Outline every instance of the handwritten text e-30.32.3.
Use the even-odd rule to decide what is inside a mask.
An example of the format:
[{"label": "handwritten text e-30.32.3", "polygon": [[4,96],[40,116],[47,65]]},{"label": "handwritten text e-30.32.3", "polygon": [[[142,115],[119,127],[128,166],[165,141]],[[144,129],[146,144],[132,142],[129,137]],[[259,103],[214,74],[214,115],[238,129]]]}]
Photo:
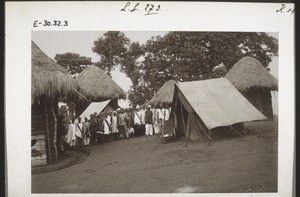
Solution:
[{"label": "handwritten text e-30.32.3", "polygon": [[69,24],[69,22],[65,20],[61,21],[62,20],[46,20],[38,21],[40,20],[35,20],[33,23],[33,27],[46,26],[62,26],[60,27],[68,26]]}]

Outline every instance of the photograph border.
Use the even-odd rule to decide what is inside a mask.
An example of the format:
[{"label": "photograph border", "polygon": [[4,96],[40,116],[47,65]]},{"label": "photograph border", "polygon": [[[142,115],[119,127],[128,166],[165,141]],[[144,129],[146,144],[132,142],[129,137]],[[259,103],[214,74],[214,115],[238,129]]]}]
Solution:
[{"label": "photograph border", "polygon": [[[279,65],[284,65],[284,67],[279,66],[279,104],[278,108],[279,116],[278,181],[278,196],[291,194],[292,190],[294,139],[294,79],[294,54],[294,17],[288,13],[280,13],[276,12],[280,7],[280,3],[250,3],[200,3],[192,2],[188,4],[181,2],[159,2],[162,6],[169,8],[164,13],[151,16],[145,16],[137,12],[132,14],[119,12],[125,2],[46,2],[41,3],[31,2],[6,2],[6,36],[5,45],[11,47],[6,47],[6,68],[5,72],[6,80],[6,124],[7,166],[8,194],[22,194],[31,195],[31,185],[30,156],[29,143],[23,139],[30,139],[30,125],[30,78],[30,59],[31,55],[30,44],[34,20],[53,19],[51,14],[55,10],[55,17],[72,21],[72,25],[63,30],[111,30],[130,31],[143,30],[175,31],[181,29],[188,31],[205,27],[205,31],[220,31],[224,30],[233,31],[250,31],[279,32]],[[17,126],[13,124],[16,108],[18,112],[18,117],[22,118]],[[82,10],[82,6],[89,11],[85,17],[76,15]],[[196,21],[188,21],[193,16],[204,20]],[[49,27],[40,27],[36,30],[50,30]],[[51,29],[56,31],[62,29],[58,27],[52,27]],[[14,188],[10,183],[15,183],[19,188]],[[267,194],[256,194],[252,196],[266,196]],[[285,4],[292,9],[294,4]],[[73,11],[65,13],[66,8]],[[12,76],[19,80],[13,81]],[[211,19],[205,22],[205,17]],[[21,131],[17,136],[15,131]],[[249,194],[242,194],[241,196],[249,196]],[[24,160],[21,164],[18,160]],[[103,12],[99,12],[100,7]],[[21,102],[19,98],[23,98]],[[236,16],[239,16],[237,21]]]}]

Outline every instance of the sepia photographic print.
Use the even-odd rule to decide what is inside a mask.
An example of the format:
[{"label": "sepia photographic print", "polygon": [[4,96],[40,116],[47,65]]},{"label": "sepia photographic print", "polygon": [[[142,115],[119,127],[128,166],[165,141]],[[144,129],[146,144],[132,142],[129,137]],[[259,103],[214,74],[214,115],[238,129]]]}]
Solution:
[{"label": "sepia photographic print", "polygon": [[[262,32],[124,32],[120,31],[92,32],[54,32],[32,31],[32,38],[32,169],[32,193],[162,193],[185,192],[204,193],[277,192],[278,124],[277,102],[278,82],[277,76],[278,72],[278,34]],[[80,43],[75,41],[81,39]]]},{"label": "sepia photographic print", "polygon": [[[219,21],[219,17],[213,18],[211,24],[204,22],[200,25],[195,21],[184,22],[184,13],[180,13],[181,19],[175,14],[181,7],[191,9],[187,15],[209,18],[210,14],[204,13],[197,15],[191,5],[161,3],[127,2],[84,4],[70,4],[66,3],[49,4],[49,11],[56,9],[57,15],[65,13],[63,7],[70,5],[75,13],[84,7],[90,12],[82,18],[68,14],[55,18],[37,11],[23,19],[31,25],[21,43],[24,47],[17,50],[25,49],[24,67],[18,71],[20,93],[26,100],[23,111],[26,118],[25,129],[19,130],[23,134],[17,137],[22,146],[11,140],[16,134],[7,134],[8,157],[8,175],[13,176],[19,171],[20,179],[15,176],[16,183],[26,179],[26,184],[17,189],[8,184],[10,195],[38,196],[43,194],[54,195],[75,194],[84,196],[89,194],[98,195],[119,194],[142,195],[176,194],[183,195],[214,195],[259,196],[263,195],[292,196],[293,141],[292,116],[293,103],[291,87],[293,66],[290,54],[284,43],[292,44],[291,39],[283,35],[294,35],[282,27],[272,26],[263,29],[259,22],[255,25],[250,22],[255,16],[243,16],[237,11],[222,13],[229,27]],[[257,16],[264,16],[263,10],[277,14],[272,20],[266,18],[266,24],[284,15],[278,22],[293,21],[286,16],[294,14],[278,3],[268,7],[262,4]],[[31,4],[13,7],[10,3],[11,16],[14,10],[25,11],[40,5]],[[230,13],[234,13],[247,23],[240,28],[237,21],[231,20]],[[203,5],[211,6],[211,11],[218,12],[219,7],[212,3],[200,4],[195,6],[204,12]],[[255,8],[245,5],[235,4],[248,14]],[[7,41],[11,43],[18,37],[8,36]],[[96,7],[107,10],[100,13],[94,12]],[[12,59],[6,65],[17,65],[12,61],[21,61]],[[141,25],[130,19],[139,18]],[[7,56],[11,58],[13,53],[8,50]],[[18,154],[20,158],[16,162],[14,154]],[[77,24],[90,18],[86,24]],[[7,77],[12,73],[8,68]],[[291,184],[286,188],[287,180]],[[223,3],[225,9],[229,4]],[[282,96],[283,92],[290,96]],[[108,10],[114,10],[109,15]],[[292,9],[293,5],[286,4]]]}]

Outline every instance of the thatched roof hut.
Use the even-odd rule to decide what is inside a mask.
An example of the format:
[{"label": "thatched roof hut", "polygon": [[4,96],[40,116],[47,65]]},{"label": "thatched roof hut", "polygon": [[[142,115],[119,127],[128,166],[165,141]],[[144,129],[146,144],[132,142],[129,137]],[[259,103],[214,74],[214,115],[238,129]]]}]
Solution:
[{"label": "thatched roof hut", "polygon": [[43,95],[49,98],[56,98],[60,96],[65,96],[69,95],[74,94],[73,88],[75,88],[74,80],[68,72],[64,68],[57,64],[54,60],[49,57],[32,41],[32,81],[32,86],[31,84],[32,92],[32,103]]},{"label": "thatched roof hut", "polygon": [[168,104],[172,103],[173,98],[174,94],[175,84],[178,83],[174,80],[169,80],[157,91],[153,97],[149,102],[149,104],[154,105],[158,104],[162,102],[163,103]]},{"label": "thatched roof hut", "polygon": [[40,157],[32,154],[32,166],[44,165],[48,162],[58,161],[58,155],[57,140],[58,136],[57,132],[58,112],[58,98],[75,94],[74,89],[76,89],[76,85],[74,80],[68,72],[45,54],[32,40],[31,51],[32,55],[31,59],[32,63],[32,75],[31,96],[32,94],[31,116],[32,140],[36,140],[36,147],[42,156]]},{"label": "thatched roof hut", "polygon": [[125,99],[126,95],[123,89],[119,86],[100,68],[96,66],[92,65],[90,65],[77,76],[75,80],[79,87],[79,91],[83,96],[92,101],[102,101],[110,99]]},{"label": "thatched roof hut", "polygon": [[238,90],[242,91],[246,91],[252,88],[255,88],[269,90],[278,90],[278,80],[272,75],[269,72],[258,60],[252,57],[243,57],[243,58],[239,60],[225,76]]},{"label": "thatched roof hut", "polygon": [[271,95],[270,91],[278,90],[278,80],[273,76],[269,72],[257,59],[250,57],[244,57],[235,64],[225,77],[254,105],[270,119],[273,119],[273,113]]}]

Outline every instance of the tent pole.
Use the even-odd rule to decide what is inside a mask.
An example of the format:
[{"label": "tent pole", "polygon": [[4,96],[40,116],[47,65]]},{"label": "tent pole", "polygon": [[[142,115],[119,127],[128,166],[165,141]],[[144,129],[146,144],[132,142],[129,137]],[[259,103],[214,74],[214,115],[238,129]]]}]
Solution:
[{"label": "tent pole", "polygon": [[184,119],[183,114],[183,110],[181,100],[180,103],[181,113],[183,126],[185,135],[185,147],[187,147],[187,131],[186,131]]},{"label": "tent pole", "polygon": [[230,128],[237,132],[242,138],[242,142],[244,138],[244,134],[243,136],[240,132],[236,131],[238,130],[233,127],[232,126],[231,124]]}]

